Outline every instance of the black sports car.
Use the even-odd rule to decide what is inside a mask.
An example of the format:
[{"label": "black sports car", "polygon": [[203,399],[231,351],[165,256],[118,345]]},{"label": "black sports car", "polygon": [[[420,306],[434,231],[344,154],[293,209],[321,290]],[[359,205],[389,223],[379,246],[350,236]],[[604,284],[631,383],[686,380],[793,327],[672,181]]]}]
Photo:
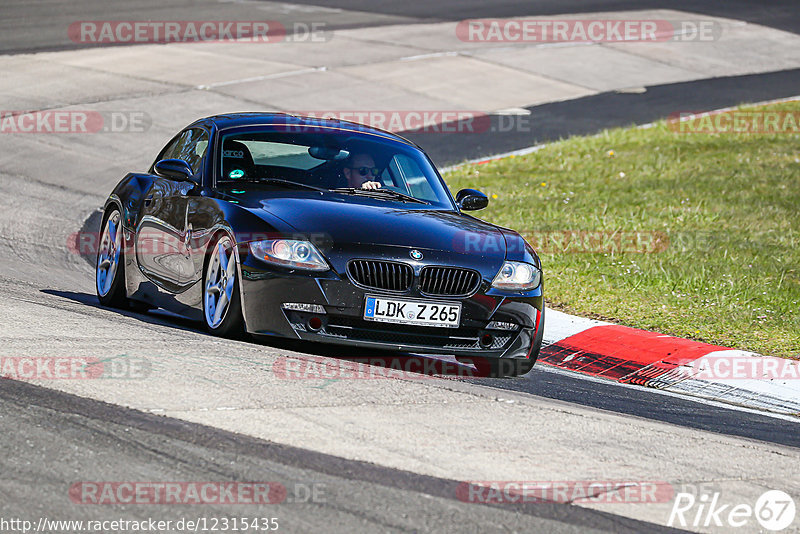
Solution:
[{"label": "black sports car", "polygon": [[147,173],[128,173],[105,202],[96,272],[97,295],[105,306],[160,307],[204,322],[209,331],[222,336],[252,335],[275,336],[405,352],[447,354],[490,362],[493,374],[515,375],[530,371],[540,351],[544,319],[541,265],[537,254],[516,232],[487,223],[462,212],[484,208],[489,200],[479,191],[464,189],[454,199],[428,156],[416,145],[394,134],[345,121],[312,119],[283,114],[245,113],[208,117],[191,124],[166,144]]}]

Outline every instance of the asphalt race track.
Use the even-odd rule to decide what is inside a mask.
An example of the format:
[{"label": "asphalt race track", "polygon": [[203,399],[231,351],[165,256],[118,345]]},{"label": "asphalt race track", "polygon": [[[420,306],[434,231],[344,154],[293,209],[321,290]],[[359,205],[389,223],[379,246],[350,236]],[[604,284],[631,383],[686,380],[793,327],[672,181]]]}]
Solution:
[{"label": "asphalt race track", "polygon": [[121,6],[98,0],[81,0],[65,3],[51,1],[27,2],[20,0],[10,0],[4,4],[4,16],[1,22],[0,52],[20,53],[76,47],[65,35],[64,27],[77,20],[178,20],[186,18],[186,9],[190,7],[193,20],[246,20],[256,15],[262,20],[265,14],[280,15],[283,21],[306,20],[309,12],[322,17],[333,29],[368,27],[401,23],[415,23],[475,18],[564,15],[568,14],[650,9],[665,9],[686,10],[702,15],[718,16],[740,20],[794,32],[800,27],[800,13],[792,0],[777,0],[766,4],[750,0],[680,0],[668,2],[653,0],[508,0],[490,3],[481,0],[445,0],[434,2],[415,0],[400,3],[389,0],[304,0],[288,3],[261,1],[219,2],[212,0],[176,0],[165,2],[154,0],[134,0]]},{"label": "asphalt race track", "polygon": [[[677,492],[711,488],[726,502],[752,504],[765,490],[778,489],[799,496],[800,423],[793,419],[594,380],[538,367],[520,379],[461,378],[457,367],[451,376],[368,380],[283,380],[275,362],[304,357],[358,360],[365,354],[272,340],[232,341],[209,337],[198,325],[161,312],[142,314],[100,308],[94,293],[93,265],[68,246],[72,233],[97,230],[97,209],[119,177],[119,164],[144,166],[174,130],[172,115],[181,126],[197,114],[182,107],[181,96],[190,91],[130,76],[123,84],[136,85],[123,106],[146,107],[149,98],[165,98],[150,110],[154,126],[147,136],[0,136],[0,288],[0,357],[64,356],[146,363],[146,372],[118,379],[20,382],[0,379],[0,519],[160,519],[242,517],[277,517],[284,532],[666,532],[672,501],[639,504],[580,499],[541,503],[479,503],[466,501],[459,489],[466,481],[666,481]],[[25,2],[13,0],[0,7],[0,56],[9,72],[48,72],[41,86],[70,80],[71,70],[53,67],[58,52],[100,54],[69,41],[63,29],[75,20],[236,20],[274,18],[284,21],[324,20],[333,32],[489,17],[532,16],[663,8],[744,21],[790,34],[800,33],[800,9],[796,2],[718,1],[507,1],[503,2],[323,0],[286,3],[250,1]],[[708,109],[800,95],[800,69],[787,69],[647,85],[644,92],[606,91],[570,99],[523,106],[538,126],[532,131],[461,136],[410,134],[442,166],[522,148],[569,135],[592,133],[611,126],[646,123],[679,109]],[[75,503],[68,492],[74,484],[89,481],[276,482],[288,489],[281,504],[144,505]],[[44,110],[73,104],[117,106],[111,93],[86,101],[52,93],[31,105]],[[207,93],[197,100],[238,109],[259,105],[243,95]],[[14,78],[0,89],[1,109],[21,109],[28,102],[10,88]],[[51,70],[24,71],[38,52]],[[687,526],[688,530],[723,532],[726,528]],[[740,533],[760,530],[753,520]],[[784,532],[800,532],[800,519]]]},{"label": "asphalt race track", "polygon": [[[668,529],[598,511],[551,503],[512,507],[472,505],[455,499],[458,481],[426,476],[288,447],[61,394],[53,395],[27,385],[16,383],[3,388],[0,394],[4,423],[17,428],[32,428],[24,440],[12,433],[4,444],[5,455],[46,468],[39,471],[12,465],[4,466],[4,482],[14,490],[6,496],[4,506],[18,511],[37,501],[48,504],[35,512],[52,517],[76,517],[71,502],[63,503],[62,486],[72,484],[71,478],[47,467],[55,459],[66,468],[78,470],[92,480],[98,480],[121,467],[149,480],[280,480],[288,490],[287,502],[274,513],[292,531],[344,531],[345,527],[358,531],[464,530],[486,532],[501,526],[519,531],[590,532],[644,530],[658,532]],[[248,515],[247,506],[210,509],[197,506],[181,510],[188,516]],[[138,513],[120,506],[109,512],[110,516],[136,518]],[[170,509],[156,506],[148,515],[171,517]],[[321,502],[305,502],[308,488],[316,489]],[[30,488],[28,481],[40,475],[47,483]],[[30,441],[47,445],[43,449],[31,450]],[[91,450],[94,458],[75,452]]]}]

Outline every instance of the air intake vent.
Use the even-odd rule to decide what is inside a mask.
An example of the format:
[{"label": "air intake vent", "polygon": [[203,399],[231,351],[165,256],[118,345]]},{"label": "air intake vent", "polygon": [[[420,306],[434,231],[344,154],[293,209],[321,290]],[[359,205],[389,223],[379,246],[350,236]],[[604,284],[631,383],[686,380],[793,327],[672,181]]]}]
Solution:
[{"label": "air intake vent", "polygon": [[407,264],[394,262],[371,260],[353,260],[348,265],[348,273],[355,282],[365,287],[395,291],[407,291],[411,286],[413,278],[413,269]]},{"label": "air intake vent", "polygon": [[477,289],[481,279],[480,274],[475,271],[465,269],[446,267],[426,267],[422,269],[420,276],[420,290],[424,293],[432,295],[462,296],[471,294]]}]

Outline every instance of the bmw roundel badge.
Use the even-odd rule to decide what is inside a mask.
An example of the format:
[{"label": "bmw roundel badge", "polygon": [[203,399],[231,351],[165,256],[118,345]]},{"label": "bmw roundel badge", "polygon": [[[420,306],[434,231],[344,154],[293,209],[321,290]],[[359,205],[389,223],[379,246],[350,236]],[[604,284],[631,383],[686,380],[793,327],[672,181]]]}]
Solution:
[{"label": "bmw roundel badge", "polygon": [[418,250],[414,249],[410,251],[410,257],[415,260],[421,260],[423,257],[423,253]]}]

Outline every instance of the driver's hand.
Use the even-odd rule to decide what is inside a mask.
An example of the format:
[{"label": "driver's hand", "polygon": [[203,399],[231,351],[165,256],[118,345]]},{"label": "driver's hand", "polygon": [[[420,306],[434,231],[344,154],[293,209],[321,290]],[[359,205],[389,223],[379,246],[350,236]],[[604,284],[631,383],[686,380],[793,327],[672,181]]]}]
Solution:
[{"label": "driver's hand", "polygon": [[381,186],[380,182],[372,181],[366,181],[368,182],[364,182],[361,186],[362,189],[377,189],[381,188]]}]

